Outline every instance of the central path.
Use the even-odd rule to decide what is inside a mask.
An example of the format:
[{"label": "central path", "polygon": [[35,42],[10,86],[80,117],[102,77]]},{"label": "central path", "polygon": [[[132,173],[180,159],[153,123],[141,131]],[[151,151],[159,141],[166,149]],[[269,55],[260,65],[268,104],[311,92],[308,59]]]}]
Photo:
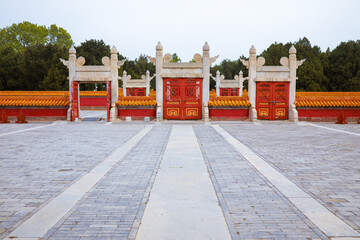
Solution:
[{"label": "central path", "polygon": [[200,148],[193,130],[192,126],[182,125],[174,125],[163,158],[162,162],[153,186],[149,200],[136,239],[140,240],[144,239],[149,240],[154,239],[158,240],[165,239],[220,239],[222,240],[231,239],[227,226],[204,161]]}]

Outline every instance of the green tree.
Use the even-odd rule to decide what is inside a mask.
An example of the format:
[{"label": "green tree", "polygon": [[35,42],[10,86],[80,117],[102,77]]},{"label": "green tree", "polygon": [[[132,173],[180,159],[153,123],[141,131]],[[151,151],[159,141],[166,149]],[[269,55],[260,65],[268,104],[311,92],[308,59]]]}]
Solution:
[{"label": "green tree", "polygon": [[264,57],[266,61],[266,65],[275,66],[281,65],[280,64],[280,59],[285,56],[288,56],[289,54],[289,50],[292,45],[291,43],[285,43],[287,44],[280,43],[274,42],[276,43],[271,44],[268,48],[261,53],[260,56]]},{"label": "green tree", "polygon": [[327,91],[328,89],[329,79],[325,76],[324,71],[322,64],[321,57],[321,51],[319,47],[315,45],[316,46],[311,46],[310,41],[305,37],[294,43],[294,45],[297,50],[297,59],[306,59],[302,66],[297,69],[297,78],[298,76],[297,85],[297,91]]},{"label": "green tree", "polygon": [[[142,75],[145,75],[147,70],[149,70],[151,76],[155,73],[155,65],[149,61],[146,55],[140,55],[139,57],[134,60],[127,60],[122,67],[120,72],[119,73],[120,76],[124,70],[126,71],[128,75],[131,75],[132,79],[140,79]],[[155,89],[155,80],[152,80],[150,84],[151,84],[151,89]],[[122,86],[122,80],[119,84],[119,86]]]},{"label": "green tree", "polygon": [[[213,66],[210,71],[213,77],[217,76],[216,75],[216,71],[219,71],[221,75],[224,75],[225,79],[234,79],[234,76],[239,74],[240,71],[242,71],[245,77],[246,75],[247,77],[248,71],[245,66],[241,63],[240,59],[248,60],[244,56],[240,56],[238,60],[234,60],[234,61],[227,59],[225,59],[218,65]],[[215,89],[216,83],[211,77],[210,84],[210,89]],[[246,80],[245,84],[244,82],[244,86],[246,89],[248,85]]]},{"label": "green tree", "polygon": [[110,46],[105,44],[106,43],[102,40],[98,40],[92,39],[81,43],[80,46],[75,47],[76,49],[76,53],[77,57],[81,56],[85,58],[85,65],[102,65],[101,59],[105,56],[106,56],[110,57],[111,53],[110,52]]},{"label": "green tree", "polygon": [[68,79],[67,81],[68,72],[67,68],[60,63],[59,58],[66,58],[68,52],[63,48],[58,45],[46,44],[48,45],[44,45],[28,46],[24,52],[18,60],[18,65],[20,70],[21,76],[21,83],[17,86],[18,90],[63,90],[68,89]]},{"label": "green tree", "polygon": [[327,76],[330,80],[329,86],[331,91],[360,91],[360,41],[359,40],[355,41],[342,42],[331,52],[327,53],[328,65],[325,66],[325,72]]},{"label": "green tree", "polygon": [[289,57],[289,50],[292,45],[294,45],[297,51],[297,59],[306,59],[305,63],[301,67],[297,69],[297,74],[298,78],[297,83],[297,91],[327,91],[328,87],[329,79],[325,76],[323,67],[323,63],[324,57],[321,52],[320,48],[317,46],[312,46],[309,40],[305,37],[296,41],[298,42],[292,43],[290,42],[285,44],[281,43],[275,43],[270,45],[267,49],[263,51],[261,55],[265,58],[266,62],[265,65],[280,65],[280,61],[281,57]]},{"label": "green tree", "polygon": [[19,59],[21,55],[20,53],[16,52],[12,49],[9,47],[5,47],[7,48],[0,48],[0,89],[3,90],[19,90],[23,79],[20,69],[18,65]]},{"label": "green tree", "polygon": [[69,33],[64,29],[60,27],[58,27],[54,24],[48,28],[48,43],[55,45],[59,45],[68,49],[73,45],[73,42]]},{"label": "green tree", "polygon": [[176,55],[178,54],[174,53],[172,54],[172,58],[171,62],[181,62],[181,59]]},{"label": "green tree", "polygon": [[16,24],[0,29],[0,48],[4,48],[9,47],[15,51],[24,51],[26,47],[44,44],[59,44],[64,47],[69,48],[73,43],[70,35],[67,31],[62,28],[58,28],[56,25],[52,25],[48,28],[45,26],[41,26],[25,21],[24,22]]}]

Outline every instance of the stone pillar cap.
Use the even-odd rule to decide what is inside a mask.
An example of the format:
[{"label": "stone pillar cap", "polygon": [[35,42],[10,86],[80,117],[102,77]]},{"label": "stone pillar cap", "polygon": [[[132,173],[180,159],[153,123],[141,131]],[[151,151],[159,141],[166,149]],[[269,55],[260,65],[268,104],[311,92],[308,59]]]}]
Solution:
[{"label": "stone pillar cap", "polygon": [[203,47],[203,51],[210,51],[210,48],[207,42],[208,41],[206,41]]},{"label": "stone pillar cap", "polygon": [[255,49],[254,45],[252,45],[249,51],[250,54],[256,54],[256,47]]},{"label": "stone pillar cap", "polygon": [[156,46],[156,50],[158,51],[163,50],[163,47],[160,41],[159,41],[157,45]]},{"label": "stone pillar cap", "polygon": [[117,49],[114,45],[111,49],[111,54],[117,54]]},{"label": "stone pillar cap", "polygon": [[293,44],[289,51],[289,54],[296,54],[296,49]]},{"label": "stone pillar cap", "polygon": [[76,54],[76,48],[75,50],[74,46],[70,46],[72,47],[69,49],[69,54]]}]

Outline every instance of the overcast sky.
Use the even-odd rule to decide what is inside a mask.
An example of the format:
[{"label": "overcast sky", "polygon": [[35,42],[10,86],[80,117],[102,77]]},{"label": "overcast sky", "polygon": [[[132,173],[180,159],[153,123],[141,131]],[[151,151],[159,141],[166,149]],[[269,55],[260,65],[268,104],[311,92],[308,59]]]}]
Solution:
[{"label": "overcast sky", "polygon": [[115,45],[121,54],[131,59],[136,59],[140,54],[155,55],[155,46],[160,40],[164,48],[164,54],[176,52],[183,62],[191,60],[195,53],[201,53],[204,42],[209,41],[211,55],[221,55],[216,63],[226,58],[234,60],[243,55],[248,56],[248,49],[254,44],[259,54],[273,42],[293,42],[305,36],[310,40],[312,44],[320,46],[322,50],[333,49],[342,41],[355,40],[360,40],[360,0],[232,0],[117,0],[10,0],[0,0],[0,28],[24,21],[48,26],[52,24],[65,28],[71,35],[76,45],[86,40],[93,39],[103,39],[107,45]]}]

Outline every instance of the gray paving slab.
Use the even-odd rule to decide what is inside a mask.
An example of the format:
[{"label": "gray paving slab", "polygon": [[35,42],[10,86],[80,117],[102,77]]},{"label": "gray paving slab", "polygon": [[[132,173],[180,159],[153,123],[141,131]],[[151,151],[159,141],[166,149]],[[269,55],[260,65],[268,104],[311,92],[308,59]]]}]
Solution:
[{"label": "gray paving slab", "polygon": [[352,135],[360,137],[360,125],[358,124],[350,123],[352,124],[323,124],[320,123],[316,124],[312,123],[308,123],[306,124],[315,127],[317,127],[329,130],[335,131]]},{"label": "gray paving slab", "polygon": [[93,168],[87,173],[73,183],[66,189],[53,199],[37,212],[8,235],[8,239],[15,238],[42,238],[70,209],[101,179],[112,169],[115,164],[122,160],[125,155],[131,151],[134,146],[151,130],[152,126],[148,125],[124,144],[112,152],[108,157]]},{"label": "gray paving slab", "polygon": [[213,128],[224,137],[240,154],[244,156],[249,163],[253,166],[268,180],[297,208],[325,234],[330,237],[360,237],[360,234],[332,213],[310,196],[302,190],[295,184],[285,176],[273,167],[228,133],[222,128],[217,125]]},{"label": "gray paving slab", "polygon": [[[357,231],[360,231],[360,163],[360,137],[355,135],[330,130],[307,125],[272,123],[267,123],[259,125],[222,125],[228,132],[251,149],[281,172],[303,190],[318,201],[325,207]],[[321,126],[332,128],[342,128],[347,131],[352,132],[357,132],[360,125],[350,124],[345,127],[339,125],[322,123]]]},{"label": "gray paving slab", "polygon": [[189,239],[199,240],[204,239],[217,239],[222,240],[231,239],[223,214],[219,206],[217,198],[204,162],[198,142],[191,126],[187,125],[174,125],[171,133],[158,174],[157,175],[136,239],[139,240],[151,240],[172,239],[176,240]]},{"label": "gray paving slab", "polygon": [[[145,126],[143,125],[131,125],[124,127],[119,125],[79,124],[59,124],[47,127],[0,137],[0,147],[1,151],[0,158],[0,238],[4,237],[12,231],[17,226],[30,217],[54,197],[109,155],[113,149],[123,144]],[[16,130],[28,129],[29,125],[24,124],[16,126]]]},{"label": "gray paving slab", "polygon": [[[122,145],[145,126],[143,121],[117,122],[110,124],[91,122],[70,123],[58,121],[54,126],[49,123],[12,124],[0,125],[0,239],[7,235],[14,229],[33,215],[91,169],[111,154],[114,149]],[[360,124],[339,125],[324,123],[312,123],[326,128],[313,127],[303,122],[296,124],[282,121],[276,122],[261,121],[255,124],[250,122],[218,122],[224,129],[262,159],[290,180],[304,192],[310,196],[353,228],[359,231],[360,221],[360,166],[359,136],[342,132],[360,133]],[[320,230],[275,187],[240,155],[208,125],[198,122],[185,122],[183,126],[194,127],[211,179],[233,239],[285,239],[327,238]],[[162,156],[173,122],[169,121],[160,124],[148,123],[155,127],[143,141],[86,194],[46,235],[44,239],[135,239]],[[182,144],[181,158],[173,154],[173,162],[164,162],[164,168],[179,168],[192,163],[192,155],[187,151],[188,145]],[[181,198],[178,192],[171,189],[175,183],[167,182],[168,194],[175,199]],[[184,177],[192,181],[198,180],[191,177],[190,173]],[[337,132],[327,128],[333,128],[341,131]],[[350,239],[343,237],[336,237],[335,239]],[[198,170],[195,164],[192,170]]]},{"label": "gray paving slab", "polygon": [[238,154],[228,142],[223,138],[210,126],[195,127],[195,131],[202,147],[203,153],[206,157],[209,170],[211,173],[214,184],[219,186],[218,193],[224,213],[228,216],[227,219],[228,225],[233,229],[232,233],[233,239],[307,239],[326,238],[326,236],[299,211],[291,205],[287,199],[273,187],[273,185],[256,170],[242,155]]},{"label": "gray paving slab", "polygon": [[12,123],[4,124],[0,124],[0,137],[2,137],[9,136],[9,135],[21,133],[21,132],[32,131],[36,129],[45,128],[54,125],[55,123],[48,122],[46,123],[30,123],[22,124]]},{"label": "gray paving slab", "polygon": [[171,126],[155,126],[132,150],[127,156],[112,169],[71,211],[68,215],[63,218],[57,225],[48,232],[44,239],[73,239],[79,237],[86,239],[90,238],[95,239],[133,239],[138,229],[146,205],[148,201],[149,194],[170,132]]}]

